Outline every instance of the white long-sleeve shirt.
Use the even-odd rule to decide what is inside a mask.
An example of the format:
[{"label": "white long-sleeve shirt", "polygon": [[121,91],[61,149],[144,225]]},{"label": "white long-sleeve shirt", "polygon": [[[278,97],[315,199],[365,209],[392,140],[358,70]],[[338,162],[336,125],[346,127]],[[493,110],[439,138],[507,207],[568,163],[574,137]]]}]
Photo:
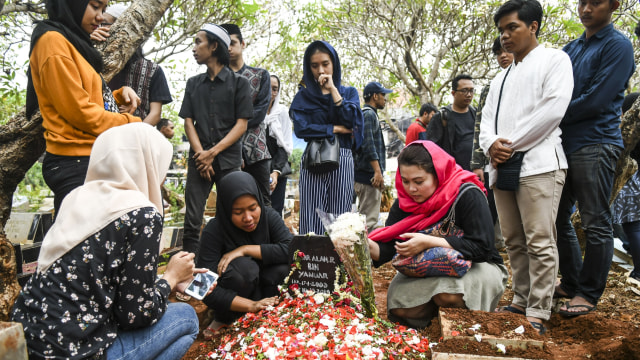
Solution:
[{"label": "white long-sleeve shirt", "polygon": [[[504,84],[498,117],[498,130],[496,135],[495,126],[495,118],[502,82],[508,70],[503,70],[492,80],[490,90],[483,110],[479,136],[480,145],[487,157],[489,148],[499,138],[504,138],[513,142],[508,146],[517,151],[528,151],[524,157],[520,177],[524,177],[567,168],[567,162],[561,142],[559,125],[570,102],[573,88],[572,64],[567,54],[560,50],[546,48],[540,44],[528,54],[521,62],[512,64]],[[490,186],[495,184],[497,177],[497,170],[491,164],[489,168]]]}]

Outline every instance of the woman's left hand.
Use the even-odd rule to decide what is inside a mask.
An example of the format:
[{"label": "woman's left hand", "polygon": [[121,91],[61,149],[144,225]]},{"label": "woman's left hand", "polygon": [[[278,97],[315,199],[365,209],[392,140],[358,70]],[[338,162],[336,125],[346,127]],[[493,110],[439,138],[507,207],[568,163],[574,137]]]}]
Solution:
[{"label": "woman's left hand", "polygon": [[107,40],[108,37],[110,37],[110,33],[109,32],[110,26],[100,26],[90,34],[90,38],[95,41],[103,42]]},{"label": "woman's left hand", "polygon": [[398,254],[402,256],[411,257],[428,248],[427,244],[428,240],[428,235],[420,233],[406,233],[399,236],[407,241],[400,242],[396,242],[395,248]]},{"label": "woman's left hand", "polygon": [[241,246],[229,252],[222,256],[221,260],[219,261],[217,271],[218,269],[218,273],[221,277],[226,270],[230,262],[239,257],[245,256],[243,249],[243,247]]},{"label": "woman's left hand", "polygon": [[399,236],[407,240],[403,242],[396,242],[395,248],[399,255],[410,257],[415,255],[424,250],[435,247],[442,247],[451,248],[451,245],[443,238],[422,233],[406,233]]}]

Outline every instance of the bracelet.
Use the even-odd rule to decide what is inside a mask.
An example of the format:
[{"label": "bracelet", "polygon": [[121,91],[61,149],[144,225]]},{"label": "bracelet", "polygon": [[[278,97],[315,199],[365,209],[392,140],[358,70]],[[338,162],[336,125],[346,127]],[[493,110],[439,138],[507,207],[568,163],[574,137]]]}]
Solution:
[{"label": "bracelet", "polygon": [[344,100],[343,99],[341,96],[341,98],[333,103],[336,105],[337,105]]}]

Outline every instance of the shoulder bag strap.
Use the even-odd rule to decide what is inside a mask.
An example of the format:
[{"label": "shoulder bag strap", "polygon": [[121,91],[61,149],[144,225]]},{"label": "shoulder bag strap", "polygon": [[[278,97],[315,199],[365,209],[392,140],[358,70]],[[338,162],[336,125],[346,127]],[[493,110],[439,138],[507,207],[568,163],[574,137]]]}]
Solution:
[{"label": "shoulder bag strap", "polygon": [[501,98],[505,81],[513,65],[510,65],[503,79],[500,90],[499,94],[499,98],[496,111],[495,120],[495,130],[496,136],[498,133],[498,117],[500,108]]},{"label": "shoulder bag strap", "polygon": [[466,183],[462,185],[460,190],[456,198],[443,222],[440,232],[444,235],[448,234],[451,229],[455,223],[455,208],[459,200],[466,191],[472,189],[476,189],[484,194],[480,188],[476,185],[472,183]]}]

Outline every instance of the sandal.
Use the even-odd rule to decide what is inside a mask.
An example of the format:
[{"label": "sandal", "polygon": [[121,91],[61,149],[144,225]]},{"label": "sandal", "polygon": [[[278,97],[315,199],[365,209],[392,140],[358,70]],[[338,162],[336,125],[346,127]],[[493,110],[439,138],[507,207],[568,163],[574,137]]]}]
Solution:
[{"label": "sandal", "polygon": [[494,312],[499,313],[509,312],[512,313],[520,315],[525,315],[525,311],[519,309],[514,307],[511,305],[506,305],[508,306],[504,306],[496,308]]},{"label": "sandal", "polygon": [[[579,306],[578,304],[574,305],[570,305],[570,301],[566,301],[564,305],[566,306],[566,310],[559,310],[558,313],[563,316],[566,317],[574,317],[588,314],[596,310],[596,306],[594,305],[580,304]],[[578,311],[570,311],[568,310],[573,308],[584,308],[588,310]]]},{"label": "sandal", "polygon": [[215,320],[214,319],[204,331],[203,329],[203,334],[204,340],[210,340],[215,337],[219,335],[224,329],[228,328],[228,325],[226,324],[221,323]]},{"label": "sandal", "polygon": [[191,296],[180,292],[176,292],[175,297],[178,300],[183,302],[187,302],[191,300]]},{"label": "sandal", "polygon": [[530,321],[530,323],[534,329],[538,332],[539,335],[544,335],[546,332],[547,328],[540,322]]}]

